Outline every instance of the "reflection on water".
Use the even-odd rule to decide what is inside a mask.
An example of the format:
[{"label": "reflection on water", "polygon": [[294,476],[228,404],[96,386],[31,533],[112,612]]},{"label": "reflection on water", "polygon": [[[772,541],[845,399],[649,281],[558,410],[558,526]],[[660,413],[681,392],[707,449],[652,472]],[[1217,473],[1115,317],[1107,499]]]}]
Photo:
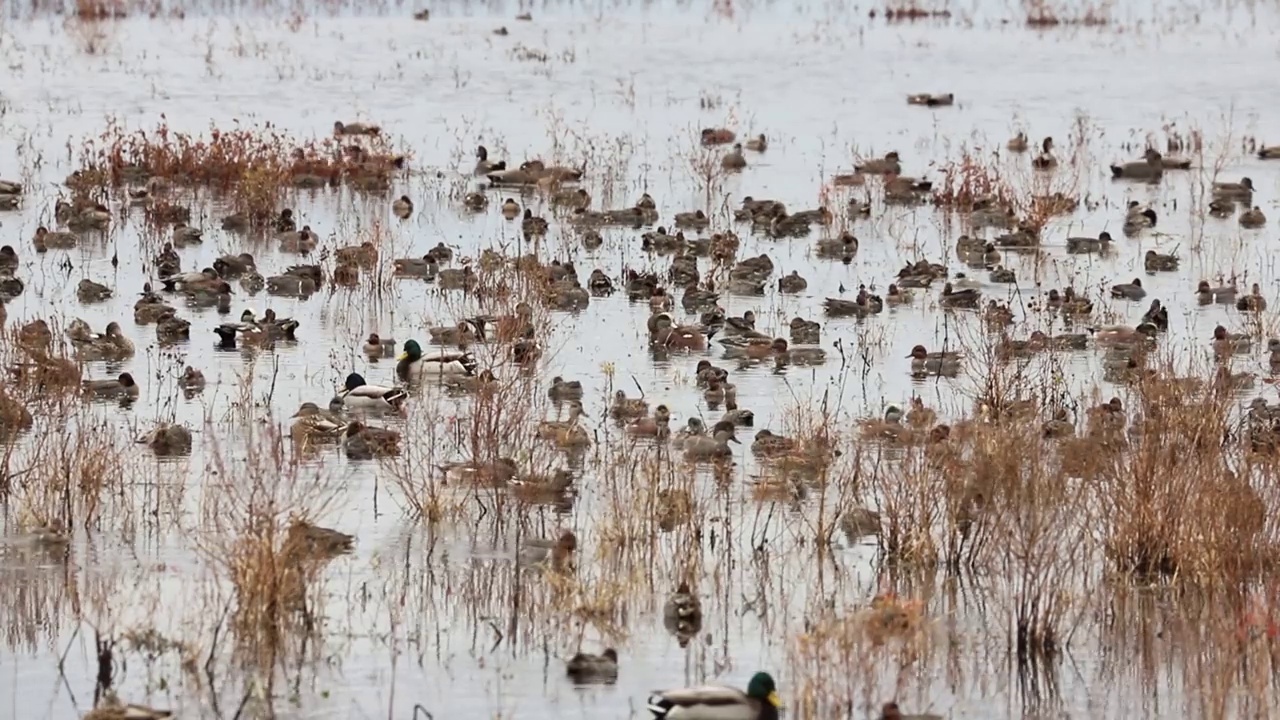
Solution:
[{"label": "reflection on water", "polygon": [[[1148,303],[1108,299],[1109,286],[1135,278],[1172,308],[1164,347],[1183,366],[1207,361],[1213,326],[1248,327],[1231,305],[1193,303],[1196,281],[1236,275],[1274,297],[1278,280],[1266,254],[1273,229],[1241,230],[1236,218],[1191,220],[1213,171],[1168,172],[1161,185],[1111,183],[1106,164],[1136,160],[1146,138],[1204,137],[1197,164],[1222,163],[1220,181],[1251,176],[1261,209],[1276,215],[1277,166],[1240,153],[1244,137],[1280,138],[1262,91],[1276,18],[1272,7],[1180,8],[1114,8],[1111,27],[1028,31],[1021,8],[954,9],[951,22],[889,24],[844,5],[646,5],[533,8],[533,21],[514,21],[514,8],[444,5],[423,23],[399,13],[345,16],[201,12],[84,26],[42,13],[4,21],[0,49],[8,80],[0,89],[0,176],[29,186],[20,209],[0,213],[0,241],[18,249],[25,290],[6,306],[10,328],[44,316],[59,330],[78,316],[97,329],[119,320],[138,348],[130,360],[88,363],[85,377],[136,376],[143,391],[132,405],[39,400],[34,430],[5,455],[12,479],[3,572],[7,703],[17,717],[65,717],[89,708],[99,667],[90,628],[121,639],[130,661],[114,673],[121,696],[205,717],[259,707],[268,693],[278,713],[301,717],[409,716],[417,703],[439,716],[636,717],[649,690],[718,680],[742,685],[758,668],[772,672],[794,713],[809,716],[817,688],[858,705],[836,711],[866,717],[886,699],[953,717],[1058,713],[1224,714],[1251,701],[1195,678],[1222,675],[1234,657],[1221,638],[1244,632],[1241,652],[1257,657],[1270,630],[1264,611],[1110,585],[1084,572],[1072,592],[1115,598],[1071,615],[1065,656],[1033,673],[1006,641],[1029,579],[1003,567],[942,579],[878,570],[875,544],[846,542],[833,518],[848,500],[770,478],[748,449],[758,428],[793,435],[816,411],[837,433],[917,394],[946,419],[968,413],[983,377],[912,382],[910,349],[970,347],[983,336],[975,314],[942,312],[935,287],[869,318],[825,318],[825,298],[853,299],[862,284],[881,294],[903,264],[926,258],[968,273],[985,298],[1007,299],[1017,322],[1040,328],[1045,291],[1071,284],[1097,304],[1097,324],[1136,324]],[[799,292],[720,296],[727,316],[754,311],[758,326],[786,338],[794,317],[820,321],[826,365],[738,368],[718,347],[706,357],[733,370],[737,405],[754,413],[730,470],[692,472],[604,420],[614,390],[670,408],[672,428],[721,419],[724,400],[695,386],[696,353],[653,358],[646,345],[649,308],[615,292],[579,311],[538,314],[552,329],[534,379],[503,366],[498,408],[462,388],[412,397],[407,419],[379,420],[406,433],[406,454],[381,466],[321,446],[295,466],[285,424],[303,401],[324,406],[350,371],[377,385],[395,382],[393,359],[366,360],[359,347],[371,331],[400,343],[488,308],[418,280],[390,280],[388,258],[420,257],[443,241],[461,258],[532,249],[498,206],[508,194],[554,222],[537,252],[621,280],[625,267],[667,274],[670,258],[645,254],[634,229],[605,226],[594,248],[540,196],[492,191],[486,212],[465,212],[474,147],[483,141],[494,158],[543,157],[586,168],[593,208],[622,208],[651,193],[669,227],[676,213],[702,210],[723,230],[744,197],[779,199],[792,209],[839,208],[834,224],[805,239],[770,239],[739,224],[740,258],[768,255],[777,278],[797,271],[808,283]],[[411,160],[386,197],[410,196],[416,209],[402,222],[385,199],[345,190],[300,190],[288,203],[320,236],[318,255],[378,237],[384,274],[354,290],[324,288],[307,299],[235,292],[231,315],[182,306],[192,340],[165,347],[128,317],[163,241],[126,202],[114,205],[110,231],[73,249],[34,253],[36,227],[54,224],[53,205],[82,148],[108,126],[193,132],[266,123],[296,138],[327,137],[335,120],[376,123]],[[944,188],[961,157],[999,170],[1011,186],[1080,197],[1081,208],[1046,225],[1043,255],[999,251],[1017,282],[993,284],[982,261],[967,269],[955,252],[961,219],[926,205],[886,204],[881,186],[838,187],[831,178],[895,150],[905,173]],[[307,642],[290,637],[273,685],[245,683],[232,672],[229,606],[256,581],[227,571],[292,558],[282,538],[251,520],[304,508],[357,539],[355,550],[317,568],[303,599],[278,588],[279,600],[307,607]],[[548,501],[438,480],[440,468],[556,415],[545,393],[554,374],[580,381],[593,447],[567,462],[578,476],[574,498]],[[203,192],[191,199],[204,241],[178,251],[186,271],[248,248],[265,276],[299,262],[270,241],[247,244],[220,226],[228,204]],[[213,327],[268,303],[300,328],[269,351],[215,349]],[[108,488],[60,554],[20,533],[88,483]],[[718,152],[700,147],[698,130],[718,125],[770,140],[741,173],[720,173]],[[563,658],[612,646],[622,657],[617,684],[576,688],[564,677]],[[553,539],[566,527],[579,538],[576,581],[529,566],[530,541]],[[685,646],[664,628],[663,607],[682,580],[701,594],[703,622]],[[134,439],[171,420],[196,429],[191,456],[158,460]],[[1004,146],[1017,130],[1057,139],[1060,171],[1042,176]],[[1059,378],[1077,392],[1099,382],[1099,353],[1073,351],[1060,356]],[[854,616],[885,633],[880,654],[840,642]],[[1132,238],[1120,231],[1131,199],[1158,211],[1157,227]],[[1117,237],[1111,254],[1067,254],[1067,238],[1106,231]],[[814,250],[847,228],[860,242],[848,265]],[[520,463],[548,473],[564,455],[522,445]],[[114,297],[82,306],[74,291],[82,277],[107,284]],[[57,493],[22,483],[33,462],[64,479]],[[1177,272],[1143,273],[1148,249],[1182,256]],[[907,106],[908,93],[954,93],[952,106]],[[202,394],[178,393],[187,364],[208,378]],[[1235,369],[1271,372],[1260,350],[1237,360]],[[673,532],[662,532],[634,509],[660,507]],[[900,622],[925,640],[900,649],[891,637]],[[872,608],[870,597],[891,588],[902,602]],[[842,212],[850,201],[870,203],[868,216]],[[835,538],[832,554],[815,548],[814,537]],[[1266,682],[1247,669],[1242,686]]]}]

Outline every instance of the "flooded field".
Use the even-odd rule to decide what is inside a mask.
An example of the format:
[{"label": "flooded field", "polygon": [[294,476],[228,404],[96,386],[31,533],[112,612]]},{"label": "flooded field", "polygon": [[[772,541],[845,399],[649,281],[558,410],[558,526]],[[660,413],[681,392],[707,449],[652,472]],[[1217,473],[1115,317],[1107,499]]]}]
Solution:
[{"label": "flooded field", "polygon": [[[1280,174],[1280,112],[1268,91],[1280,11],[1274,3],[872,5],[759,3],[405,4],[14,2],[0,14],[0,246],[4,379],[0,386],[0,716],[126,718],[116,699],[192,718],[638,718],[651,716],[765,718],[773,708],[753,675],[770,674],[786,718],[893,718],[892,708],[947,717],[1268,717],[1277,707],[1280,407],[1275,405]],[[707,684],[751,691],[719,706],[653,692]]]}]

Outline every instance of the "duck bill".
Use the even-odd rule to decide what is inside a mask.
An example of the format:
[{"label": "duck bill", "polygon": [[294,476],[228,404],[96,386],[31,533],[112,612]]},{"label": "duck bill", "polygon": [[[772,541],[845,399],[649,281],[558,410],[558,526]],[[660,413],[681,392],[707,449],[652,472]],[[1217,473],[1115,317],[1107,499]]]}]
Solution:
[{"label": "duck bill", "polygon": [[772,691],[767,697],[767,701],[776,708],[780,708],[783,707],[781,700],[776,691]]},{"label": "duck bill", "polygon": [[397,361],[402,361],[407,359],[408,357],[408,353],[401,352],[397,357]]},{"label": "duck bill", "polygon": [[728,440],[737,444],[741,444],[740,440],[737,439],[736,436],[730,436]]}]

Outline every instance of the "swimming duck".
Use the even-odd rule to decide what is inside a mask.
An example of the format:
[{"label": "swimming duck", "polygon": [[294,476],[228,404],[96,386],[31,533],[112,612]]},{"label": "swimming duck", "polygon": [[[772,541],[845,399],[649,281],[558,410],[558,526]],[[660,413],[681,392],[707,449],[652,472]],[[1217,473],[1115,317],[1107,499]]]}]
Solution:
[{"label": "swimming duck", "polygon": [[304,225],[301,231],[285,231],[276,234],[281,252],[286,252],[304,254],[312,252],[318,245],[319,241],[318,237],[311,229],[309,225]]},{"label": "swimming duck", "polygon": [[286,272],[285,274],[266,277],[265,283],[268,294],[274,295],[296,297],[308,297],[318,289],[318,285],[309,274]]},{"label": "swimming duck", "polygon": [[567,675],[576,683],[581,684],[598,682],[611,683],[616,681],[618,673],[618,657],[616,651],[612,648],[606,648],[600,656],[579,652],[566,662]]},{"label": "swimming duck", "polygon": [[961,356],[958,352],[929,352],[924,345],[915,345],[907,357],[911,359],[911,374],[915,376],[936,375],[953,377],[959,373]]},{"label": "swimming duck", "polygon": [[619,420],[640,418],[648,413],[648,403],[641,398],[633,399],[628,398],[623,390],[619,389],[615,393],[614,400],[609,411],[610,416]]},{"label": "swimming duck", "polygon": [[1048,170],[1057,167],[1058,162],[1052,151],[1054,146],[1052,137],[1045,137],[1041,144],[1041,152],[1031,160],[1032,167],[1039,170]]},{"label": "swimming duck", "polygon": [[1159,299],[1154,299],[1148,309],[1144,314],[1141,323],[1154,325],[1159,331],[1167,331],[1169,326],[1169,317],[1167,308],[1163,306]]},{"label": "swimming duck", "polygon": [[472,212],[479,212],[484,210],[488,207],[489,201],[487,196],[480,192],[471,192],[466,195],[463,200],[463,204],[466,209]]},{"label": "swimming duck", "polygon": [[87,304],[104,301],[112,296],[112,290],[104,285],[91,280],[87,278],[83,278],[77,285],[77,296],[80,301]]},{"label": "swimming duck", "polygon": [[665,440],[670,434],[669,426],[670,412],[666,405],[660,405],[655,408],[652,416],[639,418],[626,426],[626,432],[630,435],[650,437],[654,437],[660,440]]},{"label": "swimming duck", "polygon": [[340,247],[334,253],[337,264],[345,264],[354,265],[368,269],[372,269],[376,265],[379,253],[372,241],[364,241],[359,245]]},{"label": "swimming duck", "polygon": [[485,340],[484,326],[480,319],[459,321],[456,325],[428,328],[428,332],[431,338],[430,342],[434,344],[447,345],[468,345]]},{"label": "swimming duck", "polygon": [[139,437],[135,442],[148,445],[156,456],[184,455],[190,453],[192,446],[192,436],[190,430],[180,424],[160,423],[149,432]]},{"label": "swimming duck", "polygon": [[24,191],[23,186],[17,182],[0,179],[0,195],[22,195]]},{"label": "swimming duck", "polygon": [[897,151],[888,152],[883,158],[872,159],[859,164],[855,164],[855,171],[862,174],[889,175],[897,175],[901,173],[900,157]]},{"label": "swimming duck", "polygon": [[700,437],[706,435],[706,429],[702,420],[697,417],[692,417],[688,419],[686,426],[678,430],[675,434],[672,440],[672,447],[677,450],[682,450],[687,440],[693,437]]},{"label": "swimming duck", "polygon": [[990,282],[995,283],[1013,284],[1017,282],[1016,274],[1015,270],[999,265],[990,272],[989,277]]},{"label": "swimming duck", "polygon": [[1164,168],[1162,155],[1153,148],[1148,148],[1144,154],[1144,160],[1139,162],[1131,162],[1120,165],[1114,164],[1110,166],[1114,179],[1138,179],[1150,182],[1158,181],[1162,176]]},{"label": "swimming duck", "polygon": [[1241,214],[1239,218],[1239,223],[1242,227],[1250,229],[1259,228],[1266,224],[1266,217],[1259,207],[1255,206],[1253,208]]},{"label": "swimming duck", "polygon": [[91,333],[82,321],[77,320],[71,324],[68,334],[79,358],[86,360],[122,360],[133,356],[135,350],[133,343],[124,336],[121,326],[115,321],[108,324],[103,334]]},{"label": "swimming duck", "polygon": [[725,382],[718,380],[712,379],[708,381],[703,392],[703,397],[709,406],[717,406],[727,400],[731,402],[736,401],[736,386],[730,383]]},{"label": "swimming duck", "polygon": [[393,260],[394,273],[398,276],[426,279],[433,279],[439,271],[439,264],[433,256],[428,254],[420,258],[399,258]]},{"label": "swimming duck", "polygon": [[578,542],[575,534],[571,531],[565,530],[554,540],[538,538],[526,539],[518,554],[518,561],[524,565],[533,565],[540,566],[553,571],[560,572],[573,570],[573,555],[577,549]]},{"label": "swimming duck", "polygon": [[939,94],[918,93],[907,95],[907,101],[909,105],[918,105],[930,107],[951,106],[954,102],[954,93]]},{"label": "swimming duck", "polygon": [[378,126],[369,124],[359,123],[344,123],[340,121],[335,121],[334,126],[334,132],[335,136],[371,136],[380,134],[381,130]]},{"label": "swimming duck", "polygon": [[648,709],[657,720],[668,718],[672,720],[777,720],[781,703],[778,697],[774,680],[768,673],[758,672],[751,678],[745,693],[735,688],[716,686],[706,686],[665,691],[656,694],[648,701]]},{"label": "swimming duck", "polygon": [[1102,231],[1097,238],[1081,237],[1068,237],[1066,242],[1067,244],[1067,252],[1071,254],[1102,253],[1109,251],[1112,247],[1112,238],[1108,231]]},{"label": "swimming duck", "polygon": [[821,330],[821,324],[816,321],[810,321],[800,317],[796,317],[791,320],[789,326],[791,338],[791,342],[801,344],[817,344],[820,342]]},{"label": "swimming duck", "polygon": [[702,210],[697,210],[693,212],[676,213],[675,218],[675,226],[682,228],[703,229],[707,227],[710,223],[709,219]]},{"label": "swimming duck", "polygon": [[1197,299],[1200,305],[1204,305],[1216,303],[1230,305],[1235,303],[1238,290],[1232,279],[1232,284],[1214,287],[1206,281],[1199,281],[1197,288]]},{"label": "swimming duck", "polygon": [[837,259],[850,258],[858,251],[859,243],[858,239],[850,233],[845,232],[836,238],[828,238],[819,240],[817,244],[817,256],[825,259]]},{"label": "swimming duck", "polygon": [[406,340],[403,346],[403,351],[397,360],[396,375],[403,381],[416,381],[425,377],[432,378],[439,378],[443,376],[473,376],[479,364],[471,353],[463,351],[454,352],[444,351],[425,357],[421,348],[416,340]]},{"label": "swimming duck", "polygon": [[178,382],[179,386],[189,398],[200,392],[205,388],[206,382],[205,375],[199,370],[189,365],[185,367],[183,375],[180,377]]},{"label": "swimming duck", "polygon": [[[666,601],[663,608],[664,626],[675,635],[681,647],[685,647],[689,639],[702,628],[702,612],[699,598],[691,590],[687,581],[682,581],[676,590]],[[665,497],[673,497],[679,491],[659,491],[666,492]]]},{"label": "swimming duck", "polygon": [[74,233],[66,232],[53,232],[41,225],[36,231],[33,240],[33,245],[37,252],[44,252],[50,249],[71,249],[77,246],[79,239]]},{"label": "swimming duck", "polygon": [[408,396],[404,389],[386,387],[367,384],[363,376],[357,373],[351,373],[347,377],[342,388],[338,390],[335,399],[341,406],[352,409],[379,410],[399,410]]},{"label": "swimming duck", "polygon": [[942,716],[934,714],[914,714],[906,715],[901,712],[896,702],[888,702],[883,705],[879,720],[943,720]]},{"label": "swimming duck", "polygon": [[728,378],[728,371],[715,366],[708,360],[700,360],[697,364],[695,370],[695,374],[698,384],[704,386],[712,381],[726,382]]},{"label": "swimming duck", "polygon": [[1236,304],[1238,310],[1242,312],[1261,312],[1266,310],[1267,306],[1267,301],[1261,294],[1259,284],[1253,283],[1249,294],[1240,298]]},{"label": "swimming duck", "polygon": [[1249,335],[1229,332],[1223,325],[1216,325],[1211,339],[1215,353],[1226,354],[1247,353],[1252,349],[1253,338]]},{"label": "swimming duck", "polygon": [[131,374],[123,372],[113,379],[87,380],[82,385],[85,393],[99,399],[112,399],[121,398],[130,399],[137,398],[139,394],[139,388]]},{"label": "swimming duck", "polygon": [[1164,271],[1169,272],[1177,271],[1180,263],[1180,258],[1173,254],[1165,254],[1159,253],[1153,250],[1148,250],[1144,256],[1144,267],[1146,271],[1151,273]]},{"label": "swimming duck", "polygon": [[568,420],[547,420],[539,422],[538,435],[541,439],[552,442],[563,448],[574,447],[591,444],[590,436],[585,428],[581,427],[580,420],[584,415],[584,411],[580,401],[571,399],[568,403]]},{"label": "swimming duck", "polygon": [[1252,181],[1249,177],[1244,177],[1238,182],[1213,183],[1213,194],[1216,198],[1227,199],[1249,203],[1252,199],[1254,188]]},{"label": "swimming duck", "polygon": [[591,203],[592,198],[589,192],[584,188],[577,188],[575,189],[568,189],[557,192],[551,196],[550,202],[553,206],[566,207],[573,209],[588,209]]},{"label": "swimming duck", "polygon": [[1158,328],[1152,323],[1142,323],[1135,327],[1121,326],[1107,326],[1099,328],[1089,328],[1099,344],[1110,345],[1124,345],[1143,344],[1153,341],[1158,333]]},{"label": "swimming duck", "polygon": [[746,149],[755,152],[764,153],[768,147],[768,141],[765,135],[762,132],[755,137],[748,139],[745,145]]},{"label": "swimming duck", "polygon": [[730,421],[721,421],[716,423],[709,435],[697,435],[686,437],[684,444],[684,455],[686,459],[692,461],[729,457],[732,453],[727,442],[741,443],[735,436],[735,424]]},{"label": "swimming duck", "polygon": [[886,290],[884,301],[891,305],[900,305],[912,303],[914,297],[913,293],[909,290],[900,288],[897,284],[891,283]]},{"label": "swimming duck", "polygon": [[184,319],[177,317],[176,312],[171,308],[157,319],[156,328],[157,339],[163,344],[170,344],[189,339],[191,323]]},{"label": "swimming duck", "polygon": [[1235,212],[1236,204],[1234,200],[1216,197],[1210,200],[1208,211],[1210,215],[1215,218],[1224,219],[1228,217]]},{"label": "swimming duck", "polygon": [[1006,149],[1011,152],[1018,153],[1026,152],[1029,147],[1028,139],[1026,133],[1022,131],[1018,131],[1006,144]]},{"label": "swimming duck", "polygon": [[444,473],[446,483],[457,483],[487,487],[501,487],[518,475],[519,468],[515,460],[508,457],[501,457],[490,462],[470,461],[449,463],[438,468]]},{"label": "swimming duck", "polygon": [[612,281],[601,269],[597,268],[592,271],[588,281],[588,287],[591,293],[597,296],[601,296],[611,294],[615,289]]},{"label": "swimming duck", "polygon": [[1146,292],[1141,283],[1140,278],[1135,278],[1129,283],[1124,283],[1113,285],[1110,290],[1111,297],[1120,299],[1139,300],[1146,296]]},{"label": "swimming duck", "polygon": [[437,279],[438,284],[441,289],[459,289],[468,290],[475,287],[477,280],[475,272],[470,265],[464,265],[461,269],[450,268],[442,269],[438,272]]},{"label": "swimming duck", "polygon": [[806,280],[797,273],[799,272],[794,270],[789,274],[779,279],[778,286],[780,292],[793,294],[803,292],[807,289],[808,285]]},{"label": "swimming duck", "polygon": [[732,172],[741,170],[747,166],[747,162],[743,153],[741,144],[735,144],[732,151],[726,154],[721,160],[721,167],[726,170]]},{"label": "swimming duck", "polygon": [[401,219],[406,219],[411,216],[413,209],[413,203],[407,195],[403,195],[392,203],[392,210],[394,215]]},{"label": "swimming duck", "polygon": [[16,210],[19,206],[21,204],[22,196],[18,194],[6,194],[0,193],[0,210]]},{"label": "swimming duck", "polygon": [[720,145],[732,143],[736,137],[733,131],[723,128],[703,128],[700,134],[702,145],[707,146]]},{"label": "swimming duck", "polygon": [[489,160],[487,148],[481,145],[476,148],[475,155],[477,159],[473,174],[478,175],[486,175],[496,172],[506,170],[507,166],[506,161],[493,161]]},{"label": "swimming duck", "polygon": [[399,445],[401,437],[400,433],[389,429],[369,427],[358,420],[353,420],[346,425],[343,449],[348,458],[355,460],[370,460],[376,457],[399,455],[400,450]]},{"label": "swimming duck", "polygon": [[952,283],[948,282],[944,286],[938,302],[944,307],[959,308],[976,308],[981,297],[980,291],[975,288],[955,289]]},{"label": "swimming duck", "polygon": [[524,213],[522,224],[522,230],[526,238],[530,238],[534,236],[545,236],[549,227],[547,222],[544,218],[533,215],[532,210],[526,207]]},{"label": "swimming duck", "polygon": [[112,691],[108,690],[99,704],[84,716],[84,720],[159,720],[172,717],[173,713],[168,710],[162,710],[143,705],[122,702]]},{"label": "swimming duck", "polygon": [[799,445],[795,439],[773,434],[769,429],[762,429],[756,433],[751,447],[753,454],[762,457],[772,457],[789,454],[797,449]]}]

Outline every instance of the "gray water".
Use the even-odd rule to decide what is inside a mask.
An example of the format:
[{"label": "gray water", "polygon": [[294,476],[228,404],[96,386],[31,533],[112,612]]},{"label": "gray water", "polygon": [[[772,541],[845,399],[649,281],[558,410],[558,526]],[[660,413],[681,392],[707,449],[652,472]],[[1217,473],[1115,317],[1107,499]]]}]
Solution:
[{"label": "gray water", "polygon": [[[15,718],[64,718],[88,709],[95,670],[92,627],[117,636],[146,628],[191,644],[202,661],[228,590],[199,547],[216,453],[237,462],[249,455],[239,434],[218,438],[206,420],[226,417],[244,373],[252,376],[253,418],[282,426],[301,401],[324,402],[352,368],[377,384],[394,380],[391,362],[368,364],[358,347],[370,330],[402,341],[452,321],[460,302],[416,281],[398,281],[388,297],[341,289],[304,300],[269,299],[278,314],[300,320],[299,341],[256,356],[214,351],[214,311],[179,309],[192,323],[192,341],[162,354],[151,327],[134,327],[129,312],[145,278],[141,212],[116,220],[103,242],[37,256],[29,240],[39,224],[52,224],[52,205],[82,143],[113,121],[129,129],[169,128],[186,132],[267,123],[298,138],[325,137],[336,119],[376,122],[411,155],[412,172],[389,195],[410,194],[416,213],[401,223],[383,200],[303,192],[291,204],[331,248],[354,243],[377,222],[388,235],[383,257],[419,256],[442,239],[463,256],[516,245],[520,229],[496,211],[468,216],[449,195],[468,184],[471,149],[482,141],[495,157],[605,158],[585,184],[600,205],[622,207],[649,191],[664,214],[708,208],[722,229],[743,195],[778,198],[794,209],[817,207],[828,179],[863,157],[899,150],[908,174],[931,176],[963,151],[998,152],[1017,128],[1067,144],[1082,128],[1091,162],[1077,189],[1083,209],[1047,227],[1045,260],[1007,253],[1004,263],[1019,273],[1023,301],[971,270],[991,297],[1008,298],[1028,330],[1043,322],[1022,309],[1038,292],[1074,281],[1117,323],[1135,323],[1147,304],[1106,300],[1105,287],[1137,276],[1173,309],[1167,348],[1186,364],[1206,356],[1212,326],[1245,327],[1234,308],[1195,306],[1194,283],[1226,274],[1258,281],[1275,305],[1274,226],[1242,231],[1234,217],[1192,226],[1192,198],[1212,170],[1171,173],[1160,186],[1110,183],[1105,163],[1136,158],[1147,132],[1201,130],[1209,163],[1223,158],[1222,180],[1252,177],[1262,209],[1275,216],[1280,166],[1240,153],[1244,136],[1280,142],[1280,125],[1265,84],[1276,61],[1277,12],[1269,5],[1119,8],[1109,28],[1026,29],[1019,7],[954,8],[954,21],[893,25],[867,18],[868,7],[829,4],[737,6],[728,14],[701,5],[535,6],[533,22],[516,22],[514,7],[441,6],[425,24],[398,10],[372,15],[304,11],[300,18],[248,9],[176,19],[139,17],[87,28],[39,12],[0,24],[0,176],[29,184],[22,210],[0,213],[0,241],[18,248],[26,291],[7,305],[11,327],[38,316],[122,322],[139,352],[124,364],[89,363],[87,378],[130,371],[143,382],[143,398],[130,409],[94,405],[77,422],[130,437],[158,418],[174,418],[200,430],[191,458],[158,464],[139,448],[136,473],[157,480],[149,496],[162,522],[141,511],[104,515],[99,533],[77,535],[66,563],[11,550],[2,572],[38,611],[9,617],[0,656],[0,707]],[[386,471],[329,451],[303,470],[334,494],[318,521],[358,536],[357,552],[330,565],[323,590],[324,646],[276,687],[275,710],[282,717],[408,717],[418,702],[440,717],[640,717],[649,690],[713,681],[742,685],[757,668],[773,672],[788,703],[789,651],[817,606],[855,607],[877,592],[873,547],[840,547],[837,578],[816,579],[802,533],[778,529],[770,507],[750,499],[754,460],[740,450],[720,519],[743,537],[702,559],[705,633],[686,650],[661,628],[661,602],[676,583],[687,535],[664,537],[636,580],[653,590],[627,599],[618,634],[608,636],[559,607],[492,650],[494,625],[513,583],[537,584],[511,562],[511,548],[452,520],[428,530],[406,516]],[[977,332],[974,314],[945,315],[927,296],[867,321],[823,320],[829,364],[776,376],[766,368],[735,373],[740,405],[756,412],[756,427],[785,428],[787,414],[838,387],[843,423],[920,395],[947,417],[968,411],[972,379],[912,384],[904,357],[915,343],[940,348],[944,333]],[[862,248],[850,266],[816,259],[812,239],[775,241],[742,234],[741,258],[767,252],[782,275],[796,269],[810,281],[807,293],[721,300],[730,315],[752,309],[782,336],[791,317],[822,318],[822,299],[863,283],[882,288],[905,261],[925,257],[961,268],[949,248],[959,231],[939,210],[877,206],[870,219],[851,223]],[[694,414],[715,418],[688,380],[697,356],[653,362],[644,343],[648,309],[616,294],[577,314],[560,314],[537,375],[574,377],[585,383],[588,413],[599,419],[611,386],[671,405],[675,427]],[[897,694],[907,708],[959,717],[1020,717],[1026,701],[992,631],[1005,623],[1000,606],[937,593],[930,614],[959,629],[958,674],[939,659],[914,669]],[[1140,692],[1140,672],[1099,656],[1088,628],[1079,634],[1057,682],[1061,715],[1162,715],[1188,701],[1176,670],[1157,677],[1155,699]],[[122,698],[174,709],[181,717],[215,717],[210,688],[194,686],[171,651],[149,663],[137,652],[116,675]],[[770,137],[769,150],[707,193],[693,171],[698,128],[720,125]],[[574,512],[539,523],[576,529],[589,582],[607,583],[624,563],[594,524],[618,500],[593,496],[589,464]],[[667,259],[644,256],[635,231],[606,231],[602,248],[585,252],[569,229],[554,222],[546,253],[618,276],[624,266],[665,269]],[[579,689],[564,679],[561,657],[617,646],[623,669],[615,686]],[[241,248],[218,224],[225,207],[199,204],[205,244],[181,251],[185,270]],[[1107,229],[1119,239],[1111,258],[1065,255],[1062,238]],[[1125,201],[1149,203],[1162,214],[1157,233],[1120,238]],[[185,363],[202,369],[211,384],[201,396],[181,400],[172,382]],[[877,667],[856,718],[894,695],[895,674]],[[1142,254],[1152,248],[1184,255],[1179,273],[1143,275]],[[81,307],[73,289],[82,276],[109,284],[115,299]],[[1098,383],[1092,351],[1069,358],[1070,384],[1083,389]],[[866,352],[871,370],[840,377],[835,341]],[[954,92],[955,107],[908,107],[903,96],[915,92]],[[758,532],[775,543],[768,567],[753,563],[751,545]],[[296,260],[254,248],[264,276]],[[1033,180],[1024,156],[1008,160],[1008,172],[1052,190],[1056,181]],[[8,504],[8,524],[17,539],[23,491]],[[237,292],[234,314],[269,301]],[[1266,357],[1250,356],[1236,367],[1267,374]],[[999,577],[980,580],[974,593],[1000,595]],[[768,598],[767,613],[743,601],[758,592]],[[857,190],[830,195],[836,210]]]}]

